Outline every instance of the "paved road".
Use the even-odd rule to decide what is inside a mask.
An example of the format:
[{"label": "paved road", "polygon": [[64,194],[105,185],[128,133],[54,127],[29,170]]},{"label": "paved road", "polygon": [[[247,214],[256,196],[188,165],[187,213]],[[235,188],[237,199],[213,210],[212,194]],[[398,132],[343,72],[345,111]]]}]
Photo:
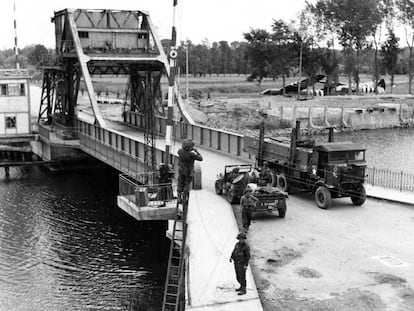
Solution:
[{"label": "paved road", "polygon": [[[317,208],[312,197],[307,194],[290,195],[286,219],[264,216],[256,218],[248,234],[248,239],[253,255],[251,265],[261,298],[265,310],[414,310],[414,245],[414,207],[369,198],[362,207],[354,207],[348,198],[334,200],[331,208],[327,211]],[[223,171],[224,165],[241,163],[241,160],[200,148],[205,160],[201,163],[203,175],[203,190],[214,194],[214,182],[217,174]],[[157,146],[162,146],[164,141],[157,141]],[[177,144],[171,152],[175,152],[179,148]]]},{"label": "paved road", "polygon": [[[311,194],[290,194],[286,218],[281,219],[275,216],[258,215],[250,229],[248,239],[253,254],[252,269],[265,310],[414,310],[414,206],[398,204],[369,198],[361,208],[353,206],[349,198],[336,199],[329,210],[318,209]],[[203,188],[213,192],[214,181],[217,173],[223,170],[225,164],[233,164],[242,162],[234,158],[223,156],[219,157],[210,151],[200,149],[205,158],[202,163],[203,175]]]},{"label": "paved road", "polygon": [[253,253],[253,272],[267,310],[301,310],[308,310],[311,306],[321,310],[333,308],[343,310],[380,310],[386,306],[391,310],[414,310],[414,249],[413,245],[414,231],[414,207],[407,206],[370,199],[361,207],[354,207],[347,198],[335,200],[331,209],[323,210],[316,207],[310,195],[290,195],[286,219],[264,217],[256,219],[249,233],[249,240]]}]

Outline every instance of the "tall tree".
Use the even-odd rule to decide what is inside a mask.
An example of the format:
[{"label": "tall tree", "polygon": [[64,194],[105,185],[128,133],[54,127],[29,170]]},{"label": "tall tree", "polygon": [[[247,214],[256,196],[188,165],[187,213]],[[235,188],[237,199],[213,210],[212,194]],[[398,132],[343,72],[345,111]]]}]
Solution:
[{"label": "tall tree", "polygon": [[216,74],[218,76],[220,72],[220,53],[219,46],[217,42],[213,42],[212,47],[210,50],[211,64],[211,72]]},{"label": "tall tree", "polygon": [[321,58],[321,66],[326,76],[326,80],[324,88],[326,95],[330,95],[332,91],[335,92],[335,88],[339,82],[339,65],[340,59],[335,50],[335,34],[336,34],[333,20],[329,15],[325,16],[324,11],[326,6],[322,5],[317,6],[305,1],[306,4],[305,9],[309,15],[308,20],[312,22],[315,30],[315,36],[319,42],[326,40],[328,49],[323,50],[324,57]]},{"label": "tall tree", "polygon": [[268,76],[270,69],[270,60],[269,62],[271,51],[271,39],[270,35],[266,30],[262,29],[251,29],[249,33],[244,33],[244,37],[249,44],[246,46],[245,55],[251,66],[252,70],[248,78],[249,81],[257,80],[259,84],[260,84],[264,77]]},{"label": "tall tree", "polygon": [[[366,45],[368,36],[372,35],[377,26],[382,22],[382,20],[379,8],[378,0],[318,0],[315,6],[315,12],[323,15],[322,21],[326,22],[333,26],[336,33],[345,53],[349,58],[353,58],[353,51],[356,50],[354,78],[357,85],[357,92],[359,87],[359,55],[363,47]],[[351,91],[351,72],[348,70],[349,80],[349,91]],[[348,64],[352,63],[350,60]]]},{"label": "tall tree", "polygon": [[287,24],[282,20],[273,20],[271,37],[272,41],[272,49],[271,66],[270,68],[273,76],[277,77],[280,76],[282,77],[282,85],[283,95],[285,95],[285,89],[286,79],[289,75],[292,65],[297,65],[299,50],[295,44],[295,39],[294,32],[291,26]]},{"label": "tall tree", "polygon": [[384,67],[390,76],[391,89],[391,93],[393,93],[394,77],[395,72],[397,65],[398,58],[400,51],[398,44],[399,38],[397,38],[393,30],[388,28],[388,38],[383,44],[381,48],[381,52],[383,59],[383,63]]},{"label": "tall tree", "polygon": [[231,59],[231,50],[229,45],[227,41],[220,41],[219,43],[220,57],[220,70],[222,74],[226,74],[230,73]]},{"label": "tall tree", "polygon": [[405,30],[405,35],[406,43],[409,49],[408,69],[409,85],[409,94],[413,93],[412,92],[413,69],[414,59],[414,3],[409,0],[397,0],[396,2],[398,9],[399,13],[398,18],[403,25]]},{"label": "tall tree", "polygon": [[38,44],[36,45],[35,45],[33,50],[29,53],[27,57],[29,64],[34,65],[36,65],[42,61],[44,56],[48,54],[48,50],[47,49],[44,45]]},{"label": "tall tree", "polygon": [[312,85],[312,98],[315,91],[315,84],[317,80],[317,77],[321,70],[322,66],[322,59],[324,56],[324,49],[320,48],[316,46],[309,40],[303,44],[302,59],[302,65],[303,69],[309,80]]}]

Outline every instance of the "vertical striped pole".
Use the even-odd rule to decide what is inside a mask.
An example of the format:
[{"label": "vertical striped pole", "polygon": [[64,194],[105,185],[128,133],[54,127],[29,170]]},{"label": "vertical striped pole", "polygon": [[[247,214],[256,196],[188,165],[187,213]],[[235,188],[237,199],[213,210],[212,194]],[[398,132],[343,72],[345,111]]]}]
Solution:
[{"label": "vertical striped pole", "polygon": [[171,46],[169,56],[170,75],[169,77],[168,100],[168,109],[166,129],[166,155],[165,164],[169,164],[170,153],[172,144],[172,137],[173,115],[174,91],[175,78],[176,70],[177,46],[176,29],[175,24],[176,14],[177,0],[173,0],[173,12],[172,33]]},{"label": "vertical striped pole", "polygon": [[15,42],[15,46],[14,46],[16,62],[16,69],[20,69],[20,65],[18,59],[18,51],[17,34],[16,16],[16,5],[14,1],[14,30],[15,38],[14,36]]}]

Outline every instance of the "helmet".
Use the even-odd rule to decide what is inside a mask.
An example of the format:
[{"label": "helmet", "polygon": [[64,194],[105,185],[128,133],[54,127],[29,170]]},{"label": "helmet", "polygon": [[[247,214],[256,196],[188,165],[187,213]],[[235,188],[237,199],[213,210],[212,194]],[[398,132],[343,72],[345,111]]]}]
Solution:
[{"label": "helmet", "polygon": [[248,193],[252,193],[253,191],[253,190],[248,184],[244,191],[244,194]]},{"label": "helmet", "polygon": [[238,167],[234,167],[236,168],[233,168],[232,172],[237,173],[239,172],[239,168]]},{"label": "helmet", "polygon": [[237,236],[237,239],[246,239],[246,234],[242,232],[243,233],[239,233]]},{"label": "helmet", "polygon": [[192,140],[190,139],[185,139],[182,143],[182,148],[187,150],[191,150],[194,146],[194,144]]}]

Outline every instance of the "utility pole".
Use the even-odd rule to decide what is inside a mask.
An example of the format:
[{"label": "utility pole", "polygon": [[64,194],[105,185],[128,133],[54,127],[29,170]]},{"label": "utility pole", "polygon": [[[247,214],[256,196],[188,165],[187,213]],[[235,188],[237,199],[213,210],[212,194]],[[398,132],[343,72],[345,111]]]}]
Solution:
[{"label": "utility pole", "polygon": [[186,97],[187,103],[189,100],[189,65],[188,48],[188,41],[185,46],[186,50]]},{"label": "utility pole", "polygon": [[300,98],[302,71],[303,46],[303,42],[306,36],[306,34],[304,37],[303,33],[306,31],[305,21],[305,16],[303,11],[300,16],[299,35],[300,33],[300,48],[299,67],[299,73],[298,90],[297,99],[299,100]]},{"label": "utility pole", "polygon": [[299,74],[298,89],[298,93],[297,98],[299,101],[300,97],[300,93],[301,89],[300,90],[301,85],[302,69],[302,59],[303,41],[302,37],[301,35],[300,49],[299,66]]},{"label": "utility pole", "polygon": [[14,0],[14,24],[15,44],[14,48],[15,52],[16,65],[16,69],[20,69],[20,66],[18,58],[18,48],[17,35],[17,31],[16,14],[16,4]]},{"label": "utility pole", "polygon": [[177,48],[176,43],[177,45],[177,36],[175,24],[176,13],[177,1],[179,0],[173,0],[173,11],[172,32],[171,47],[169,55],[170,61],[169,59],[170,71],[169,81],[168,96],[168,111],[167,115],[166,136],[166,149],[164,162],[167,166],[170,162],[170,154],[172,143],[172,136],[173,114],[173,106],[175,94],[174,93],[175,80],[176,68]]}]

